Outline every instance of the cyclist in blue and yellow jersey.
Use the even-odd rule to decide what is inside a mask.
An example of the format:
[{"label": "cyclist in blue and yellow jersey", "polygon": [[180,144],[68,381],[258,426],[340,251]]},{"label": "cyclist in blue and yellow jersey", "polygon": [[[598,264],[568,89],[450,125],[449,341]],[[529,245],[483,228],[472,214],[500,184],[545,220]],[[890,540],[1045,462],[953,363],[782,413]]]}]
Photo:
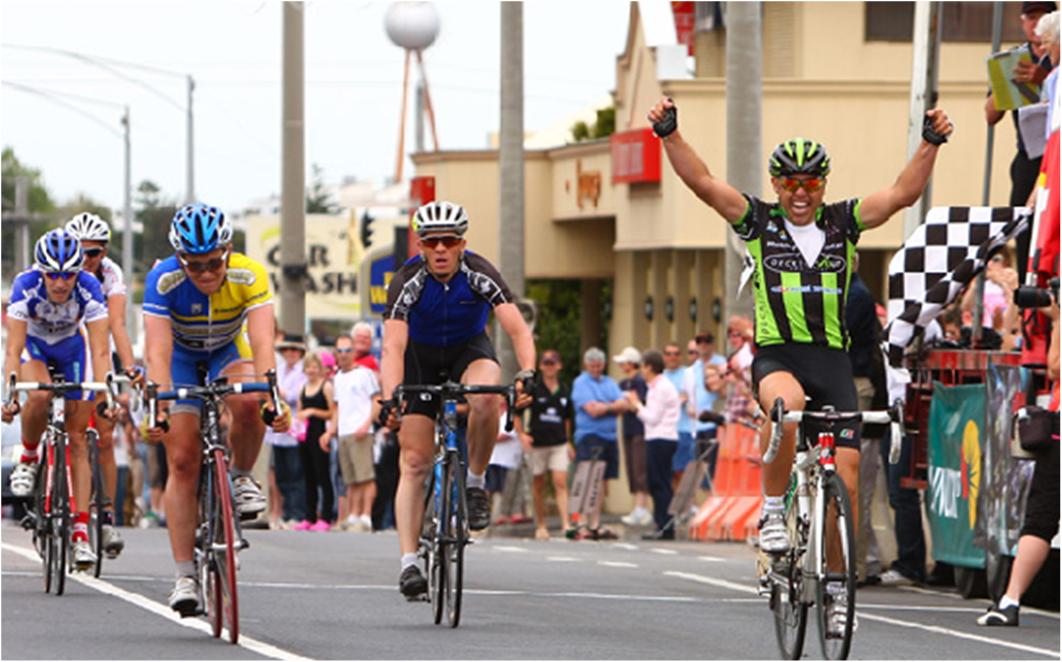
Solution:
[{"label": "cyclist in blue and yellow jersey", "polygon": [[[440,384],[448,379],[466,384],[497,385],[502,373],[485,328],[491,311],[512,341],[520,371],[516,376],[520,407],[530,403],[530,397],[522,395],[524,382],[533,380],[535,361],[534,339],[515,303],[515,297],[493,265],[479,255],[467,250],[464,236],[469,222],[464,207],[440,200],[418,208],[411,222],[418,235],[421,252],[399,268],[389,285],[384,327],[381,379],[385,407],[381,417],[395,424],[388,411],[394,390],[401,383],[413,385]],[[424,511],[424,484],[433,463],[434,421],[439,404],[434,400],[412,400],[399,425],[400,479],[394,503],[401,555],[400,591],[410,600],[426,592],[428,583],[415,562]],[[484,488],[485,472],[497,437],[500,412],[498,395],[468,395],[468,474],[466,489],[469,527],[476,531],[488,527],[491,509]]]},{"label": "cyclist in blue and yellow jersey", "polygon": [[[111,347],[126,375],[136,380],[141,379],[142,375],[135,365],[131,342],[126,326],[127,291],[121,267],[107,256],[108,246],[111,236],[111,229],[102,218],[89,212],[83,212],[74,216],[65,226],[65,230],[80,241],[84,258],[83,271],[95,276],[100,283],[107,308]],[[95,427],[99,435],[99,462],[103,477],[105,500],[103,514],[103,549],[109,558],[116,558],[124,547],[124,542],[114,524],[114,500],[116,491],[118,470],[115,458],[113,438],[113,422],[102,417],[95,417]]]},{"label": "cyclist in blue and yellow jersey", "polygon": [[[107,310],[99,282],[82,268],[84,258],[80,242],[69,233],[58,229],[47,232],[36,244],[34,266],[15,277],[8,309],[7,340],[3,371],[5,389],[8,375],[15,372],[21,381],[51,383],[49,366],[60,369],[66,382],[85,382],[90,370],[103,377],[110,369],[107,332]],[[91,469],[85,435],[92,409],[91,394],[72,392],[66,394],[66,424],[70,445],[74,505],[76,509],[71,539],[72,555],[76,567],[84,571],[95,564],[96,556],[88,540],[89,506],[91,490]],[[38,463],[39,440],[47,425],[50,393],[32,392],[21,407],[23,453],[10,478],[11,492],[18,497],[28,497],[33,493]],[[8,424],[20,409],[17,400],[3,407],[2,420]]]},{"label": "cyclist in blue and yellow jersey", "polygon": [[[823,144],[798,137],[781,143],[769,157],[769,174],[778,201],[770,203],[741,192],[715,176],[677,130],[677,109],[670,98],[663,98],[649,112],[648,119],[662,140],[671,165],[690,190],[723,217],[745,243],[754,263],[755,341],[758,348],[753,364],[753,381],[761,406],[768,412],[776,398],[783,397],[787,410],[803,410],[808,395],[813,409],[832,404],[839,412],[859,409],[847,349],[849,343],[844,311],[855,246],[862,231],[880,226],[919,198],[931,174],[940,145],[946,142],[954,127],[942,109],[929,110],[924,117],[922,143],[892,185],[866,197],[825,204],[823,200],[831,163]],[[764,552],[781,555],[790,546],[783,515],[783,500],[795,451],[796,425],[787,425],[777,459],[763,468],[764,504],[759,543]],[[837,467],[850,493],[854,512],[857,499],[860,442],[858,430],[846,430],[837,440]],[[767,429],[761,441],[765,449],[769,438]]]},{"label": "cyclist in blue and yellow jersey", "polygon": [[[179,209],[172,222],[168,238],[176,254],[158,263],[147,275],[144,299],[145,353],[149,381],[164,385],[199,384],[225,375],[232,381],[262,381],[262,375],[275,367],[273,343],[274,312],[267,274],[262,265],[231,249],[232,227],[222,212],[216,208],[196,202]],[[198,474],[202,449],[198,428],[199,404],[194,400],[178,400],[168,407],[169,402],[159,402],[159,419],[149,431],[150,438],[164,442],[169,472],[164,498],[172,552],[176,565],[177,581],[168,603],[185,617],[198,612],[200,596],[193,556]],[[259,408],[270,407],[263,394],[230,395],[225,402],[235,423],[229,432],[237,512],[244,518],[252,518],[265,509],[265,499],[250,473],[265,434]],[[284,432],[291,421],[286,410],[274,419],[273,430]],[[164,432],[160,421],[169,419],[169,432]]]}]

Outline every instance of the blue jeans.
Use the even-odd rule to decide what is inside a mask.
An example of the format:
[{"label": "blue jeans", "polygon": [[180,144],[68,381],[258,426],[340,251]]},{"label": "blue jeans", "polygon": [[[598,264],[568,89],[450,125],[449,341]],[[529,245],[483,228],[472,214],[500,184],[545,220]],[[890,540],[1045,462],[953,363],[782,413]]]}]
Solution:
[{"label": "blue jeans", "polygon": [[917,489],[901,488],[900,479],[910,465],[912,449],[912,443],[909,437],[904,437],[899,463],[895,465],[889,464],[888,459],[891,436],[891,432],[887,430],[879,445],[882,458],[882,464],[886,470],[889,503],[894,511],[897,558],[892,565],[892,569],[913,580],[920,582],[925,581],[926,548],[923,530],[920,497]]},{"label": "blue jeans", "polygon": [[287,447],[273,446],[274,469],[277,487],[282,496],[283,520],[297,522],[307,519],[306,512],[306,483],[300,450],[298,446]]}]

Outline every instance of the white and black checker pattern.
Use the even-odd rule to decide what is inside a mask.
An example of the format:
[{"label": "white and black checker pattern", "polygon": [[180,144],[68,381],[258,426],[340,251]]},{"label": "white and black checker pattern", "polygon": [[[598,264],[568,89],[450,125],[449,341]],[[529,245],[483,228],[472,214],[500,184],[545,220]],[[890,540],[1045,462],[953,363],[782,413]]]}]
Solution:
[{"label": "white and black checker pattern", "polygon": [[923,225],[916,230],[890,262],[888,288],[888,320],[885,348],[891,366],[901,367],[904,350],[943,309],[952,302],[965,285],[983,269],[988,259],[1015,235],[1027,229],[1031,213],[1027,207],[937,207],[930,210]]}]

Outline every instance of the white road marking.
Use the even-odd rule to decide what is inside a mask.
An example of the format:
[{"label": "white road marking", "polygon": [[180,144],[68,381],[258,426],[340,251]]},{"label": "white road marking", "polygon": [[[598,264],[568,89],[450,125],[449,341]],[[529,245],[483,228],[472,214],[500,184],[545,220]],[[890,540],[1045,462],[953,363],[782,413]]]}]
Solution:
[{"label": "white road marking", "polygon": [[638,548],[638,546],[630,543],[626,543],[618,542],[611,545],[616,548],[631,551],[636,551]]},{"label": "white road marking", "polygon": [[529,551],[525,548],[515,546],[501,545],[497,545],[492,548],[498,551],[509,552],[523,553]]},{"label": "white road marking", "polygon": [[[910,622],[865,612],[859,605],[857,611],[859,618],[904,627],[924,630],[930,632],[979,642],[1047,656],[1058,659],[1060,652],[1036,647],[942,627]],[[664,574],[746,593],[758,593],[754,587],[716,578],[690,573],[671,571],[665,571]]]},{"label": "white road marking", "polygon": [[602,566],[622,568],[637,568],[638,564],[634,563],[617,561],[598,561],[597,564]]},{"label": "white road marking", "polygon": [[650,551],[657,554],[664,555],[677,555],[678,551],[673,549],[665,548],[651,548]]},{"label": "white road marking", "polygon": [[[144,597],[117,587],[105,581],[86,575],[77,573],[68,575],[69,578],[102,593],[116,597],[181,626],[200,631],[210,636],[212,628],[203,620],[196,618],[183,619],[167,606]],[[311,660],[307,658],[255,639],[242,633],[237,644],[251,651],[272,659],[289,660]],[[6,550],[19,555],[31,561],[40,562],[37,552],[3,542],[0,545]],[[222,636],[227,637],[227,630]]]},{"label": "white road marking", "polygon": [[[900,590],[929,595],[949,598],[955,600],[960,600],[967,601],[959,594],[954,592],[937,590],[915,586],[898,586]],[[1060,614],[1056,612],[1051,612],[1031,607],[1021,606],[1021,614],[1034,614],[1057,620],[1060,620]],[[992,602],[985,600],[980,601],[985,607],[977,611],[983,612]]]},{"label": "white road marking", "polygon": [[711,556],[707,555],[703,555],[698,557],[699,560],[709,562],[723,562],[727,559],[720,557]]},{"label": "white road marking", "polygon": [[580,560],[575,557],[565,556],[550,556],[545,558],[547,561],[556,562],[576,562]]}]

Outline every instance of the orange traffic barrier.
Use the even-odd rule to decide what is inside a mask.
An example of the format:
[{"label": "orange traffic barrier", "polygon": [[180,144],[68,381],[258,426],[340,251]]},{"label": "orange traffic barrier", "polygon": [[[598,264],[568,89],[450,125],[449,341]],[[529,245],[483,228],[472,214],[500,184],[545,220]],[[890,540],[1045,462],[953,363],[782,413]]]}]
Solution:
[{"label": "orange traffic barrier", "polygon": [[720,430],[718,455],[712,495],[701,506],[689,526],[689,539],[708,540],[746,540],[749,523],[755,526],[761,503],[759,452],[759,437],[757,432],[741,425],[729,425]]}]

